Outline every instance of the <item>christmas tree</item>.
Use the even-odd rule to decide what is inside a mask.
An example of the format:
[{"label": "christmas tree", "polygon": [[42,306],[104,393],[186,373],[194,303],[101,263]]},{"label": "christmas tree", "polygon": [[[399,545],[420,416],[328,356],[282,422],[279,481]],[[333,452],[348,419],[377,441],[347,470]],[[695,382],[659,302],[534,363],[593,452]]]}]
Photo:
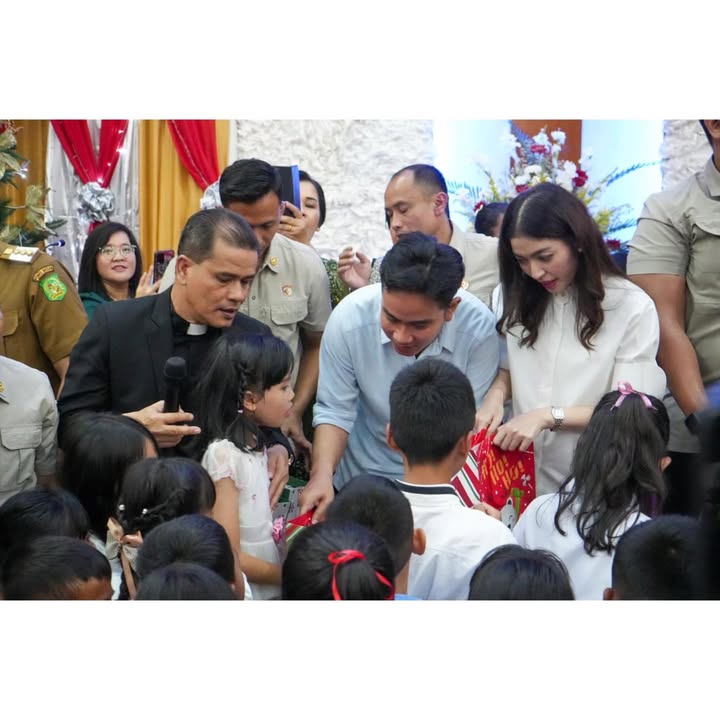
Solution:
[{"label": "christmas tree", "polygon": [[[44,201],[50,189],[39,185],[28,185],[25,191],[25,201],[23,205],[12,205],[10,200],[2,195],[3,186],[11,185],[19,190],[18,182],[26,179],[27,175],[28,161],[16,152],[16,129],[10,120],[0,122],[0,240],[10,244],[26,246],[40,244],[43,248],[48,237],[55,234],[55,230],[64,224],[64,220],[54,220],[46,221]],[[25,221],[21,224],[13,224],[9,222],[11,216],[19,210],[25,210]]]}]

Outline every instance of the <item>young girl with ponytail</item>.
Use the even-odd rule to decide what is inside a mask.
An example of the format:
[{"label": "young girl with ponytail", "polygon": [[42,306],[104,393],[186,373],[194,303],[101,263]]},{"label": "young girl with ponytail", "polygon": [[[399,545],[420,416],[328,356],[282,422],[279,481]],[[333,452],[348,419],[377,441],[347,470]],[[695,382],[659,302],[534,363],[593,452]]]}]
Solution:
[{"label": "young girl with ponytail", "polygon": [[663,403],[657,398],[635,391],[629,383],[621,382],[618,390],[604,395],[594,410],[588,426],[579,438],[572,465],[572,471],[557,493],[540,496],[533,501],[521,516],[513,530],[515,537],[522,546],[532,549],[541,548],[553,552],[566,564],[576,599],[602,599],[604,589],[611,586],[611,569],[615,549],[622,534],[655,514],[667,492],[663,472],[670,462],[667,452],[669,419]]}]

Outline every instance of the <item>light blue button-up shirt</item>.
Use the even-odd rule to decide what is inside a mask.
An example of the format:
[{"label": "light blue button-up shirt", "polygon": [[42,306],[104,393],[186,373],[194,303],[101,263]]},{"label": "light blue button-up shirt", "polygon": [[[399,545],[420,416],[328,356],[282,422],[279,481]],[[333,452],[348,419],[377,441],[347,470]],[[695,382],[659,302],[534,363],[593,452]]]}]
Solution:
[{"label": "light blue button-up shirt", "polygon": [[[379,283],[355,291],[345,298],[332,313],[322,337],[317,401],[314,407],[314,426],[325,424],[335,425],[349,433],[347,448],[334,476],[334,486],[340,490],[352,477],[365,472],[392,478],[403,476],[403,463],[400,455],[389,448],[384,437],[389,417],[389,394],[392,381],[401,369],[417,361],[414,357],[403,356],[396,352],[381,327],[382,288]],[[456,293],[461,299],[451,321],[445,323],[437,337],[421,354],[421,358],[436,357],[452,363],[467,375],[474,390],[476,403],[479,405],[497,373],[499,360],[499,342],[495,327],[496,318],[486,305],[463,289]]]}]

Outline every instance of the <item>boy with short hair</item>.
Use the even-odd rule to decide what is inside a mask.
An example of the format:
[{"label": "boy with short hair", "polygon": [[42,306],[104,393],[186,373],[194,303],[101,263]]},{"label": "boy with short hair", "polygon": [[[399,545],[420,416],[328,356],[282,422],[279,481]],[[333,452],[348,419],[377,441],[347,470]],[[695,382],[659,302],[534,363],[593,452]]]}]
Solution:
[{"label": "boy with short hair", "polygon": [[606,588],[603,594],[603,600],[689,600],[698,598],[698,555],[700,536],[700,526],[697,519],[678,515],[665,515],[634,526],[623,534],[617,545],[612,566],[612,587]]},{"label": "boy with short hair", "polygon": [[424,530],[414,527],[413,514],[409,502],[397,485],[387,478],[375,475],[367,474],[355,477],[333,501],[328,507],[327,521],[356,523],[373,531],[385,541],[391,553],[395,567],[395,599],[410,599],[407,594],[410,560],[413,554],[420,556],[425,552],[426,539]]},{"label": "boy with short hair", "polygon": [[411,504],[415,527],[424,529],[427,539],[425,553],[410,560],[408,594],[425,599],[467,599],[471,575],[487,552],[498,546],[517,542],[509,529],[498,520],[480,511],[466,507],[450,483],[465,462],[470,449],[474,429],[476,406],[473,390],[467,376],[454,365],[434,357],[418,361],[402,370],[393,381],[390,392],[390,420],[387,430],[388,445],[403,456],[404,478],[396,482]]},{"label": "boy with short hair", "polygon": [[84,540],[62,536],[43,536],[12,548],[5,559],[0,576],[2,599],[7,600],[110,600],[113,594],[110,565],[106,557]]}]

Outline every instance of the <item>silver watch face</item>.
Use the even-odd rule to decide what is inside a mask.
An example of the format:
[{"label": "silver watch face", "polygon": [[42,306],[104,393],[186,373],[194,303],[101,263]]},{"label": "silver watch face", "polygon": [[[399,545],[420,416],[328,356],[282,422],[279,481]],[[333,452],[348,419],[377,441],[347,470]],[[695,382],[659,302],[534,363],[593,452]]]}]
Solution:
[{"label": "silver watch face", "polygon": [[564,411],[560,408],[552,408],[551,411],[552,416],[555,420],[562,421],[564,418]]}]

